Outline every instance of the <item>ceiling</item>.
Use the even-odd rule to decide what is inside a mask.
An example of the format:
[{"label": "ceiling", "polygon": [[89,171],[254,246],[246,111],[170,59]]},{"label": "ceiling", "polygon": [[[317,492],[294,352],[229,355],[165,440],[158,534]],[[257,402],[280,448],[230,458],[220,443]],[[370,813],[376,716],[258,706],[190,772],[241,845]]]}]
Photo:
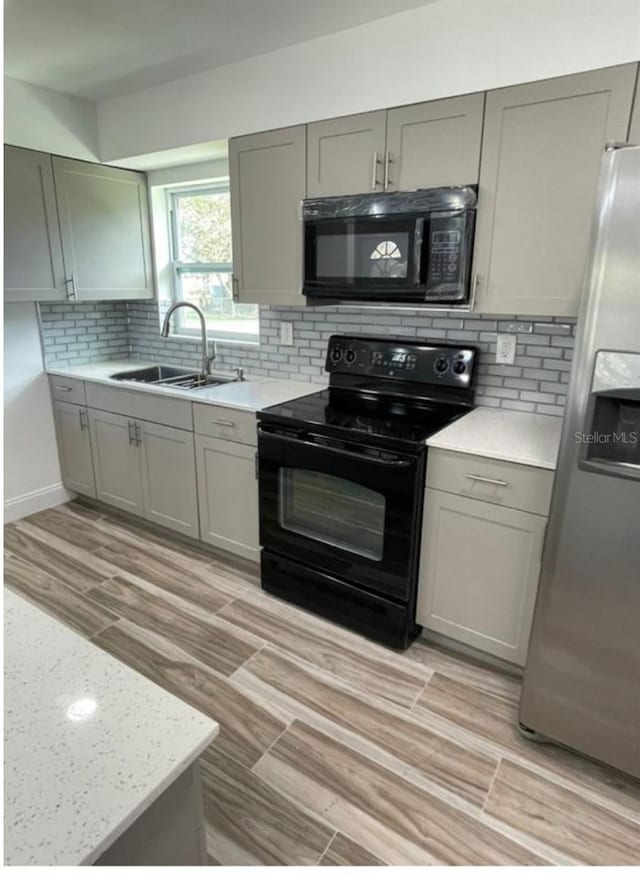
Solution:
[{"label": "ceiling", "polygon": [[64,93],[94,99],[118,95],[254,56],[426,4],[436,0],[5,0],[5,75]]}]

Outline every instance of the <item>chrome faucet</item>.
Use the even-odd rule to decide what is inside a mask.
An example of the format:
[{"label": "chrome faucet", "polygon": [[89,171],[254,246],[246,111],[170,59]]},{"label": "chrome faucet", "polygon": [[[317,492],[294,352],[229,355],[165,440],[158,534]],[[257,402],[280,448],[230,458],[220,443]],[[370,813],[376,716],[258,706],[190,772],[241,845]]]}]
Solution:
[{"label": "chrome faucet", "polygon": [[215,342],[212,341],[212,355],[208,351],[208,343],[206,321],[204,314],[198,306],[188,301],[177,301],[170,306],[165,315],[161,331],[161,337],[169,337],[170,319],[173,313],[178,309],[182,307],[188,307],[194,310],[199,317],[201,325],[202,350],[201,373],[204,378],[210,373],[211,363],[216,359],[216,353]]}]

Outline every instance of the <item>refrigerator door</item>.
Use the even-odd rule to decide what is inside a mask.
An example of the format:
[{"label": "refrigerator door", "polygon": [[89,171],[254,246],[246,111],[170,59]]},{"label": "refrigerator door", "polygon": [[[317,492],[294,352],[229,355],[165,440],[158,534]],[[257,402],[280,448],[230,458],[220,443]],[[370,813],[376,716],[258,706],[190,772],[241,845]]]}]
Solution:
[{"label": "refrigerator door", "polygon": [[606,152],[603,161],[591,262],[588,272],[555,484],[520,710],[521,726],[640,778],[640,481],[634,440],[640,440],[640,420],[637,415],[640,392],[640,241],[640,147]]}]

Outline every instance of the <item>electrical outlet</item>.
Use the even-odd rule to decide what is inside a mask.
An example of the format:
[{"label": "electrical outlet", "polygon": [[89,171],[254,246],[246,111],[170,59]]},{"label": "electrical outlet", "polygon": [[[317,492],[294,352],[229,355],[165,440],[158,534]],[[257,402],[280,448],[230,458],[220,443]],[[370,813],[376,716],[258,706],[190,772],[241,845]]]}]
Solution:
[{"label": "electrical outlet", "polygon": [[515,360],[516,348],[516,337],[514,334],[502,333],[497,333],[496,359],[496,363],[501,364],[513,364]]},{"label": "electrical outlet", "polygon": [[289,346],[293,345],[293,323],[281,321],[279,326],[280,328],[280,344]]}]

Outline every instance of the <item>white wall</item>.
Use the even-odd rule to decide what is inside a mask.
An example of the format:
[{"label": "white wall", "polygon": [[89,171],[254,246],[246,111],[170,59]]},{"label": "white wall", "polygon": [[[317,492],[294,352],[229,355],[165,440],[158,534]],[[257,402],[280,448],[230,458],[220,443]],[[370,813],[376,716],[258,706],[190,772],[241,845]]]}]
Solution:
[{"label": "white wall", "polygon": [[69,496],[62,486],[60,469],[57,452],[52,408],[46,375],[44,371],[35,303],[11,303],[4,306],[4,507],[5,521],[10,521],[67,500]]},{"label": "white wall", "polygon": [[124,157],[334,116],[497,87],[637,60],[640,55],[640,0],[445,0],[325,37],[98,103],[99,136],[103,160],[113,161]]},{"label": "white wall", "polygon": [[98,160],[98,137],[96,108],[93,102],[58,93],[14,79],[4,77],[4,142],[10,144],[87,160]]}]

